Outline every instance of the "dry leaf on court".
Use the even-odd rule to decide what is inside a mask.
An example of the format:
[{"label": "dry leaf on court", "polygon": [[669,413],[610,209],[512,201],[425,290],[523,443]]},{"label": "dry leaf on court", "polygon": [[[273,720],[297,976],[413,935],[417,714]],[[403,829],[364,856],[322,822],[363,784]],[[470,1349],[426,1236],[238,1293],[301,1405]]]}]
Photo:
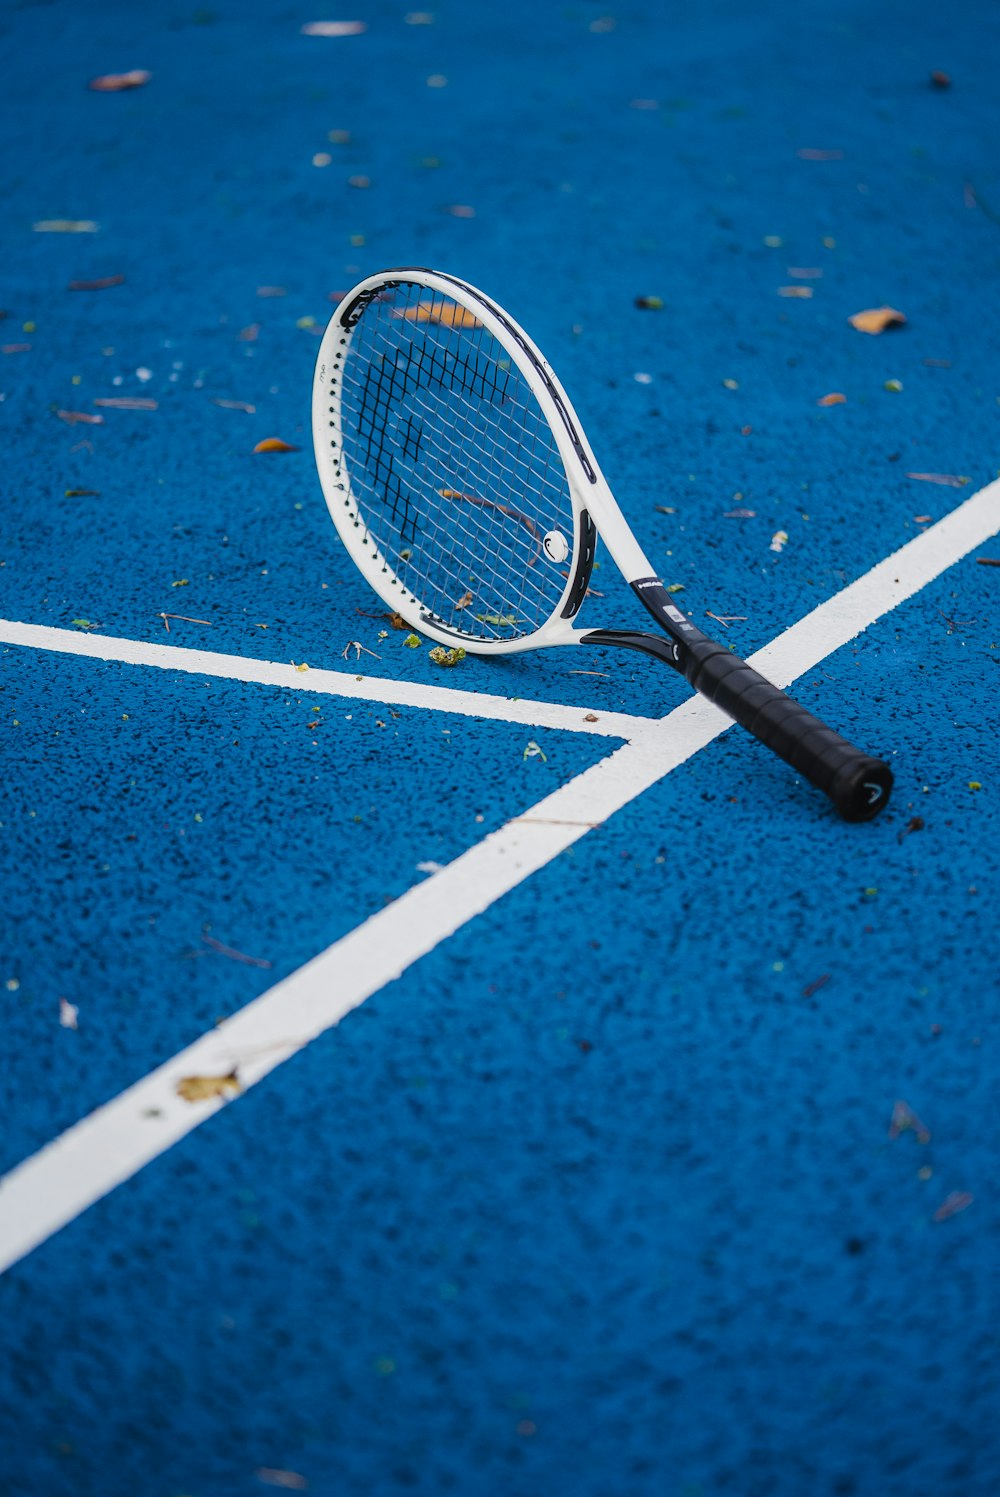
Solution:
[{"label": "dry leaf on court", "polygon": [[456,601],[455,606],[457,610],[463,610],[469,606],[473,601],[473,594],[471,590],[467,590],[460,599]]},{"label": "dry leaf on court", "polygon": [[790,285],[777,288],[779,296],[788,298],[809,299],[813,297],[814,293],[812,287],[804,285]]},{"label": "dry leaf on court", "polygon": [[479,327],[479,321],[471,311],[455,303],[447,302],[421,301],[416,306],[407,308],[400,312],[399,316],[404,320],[420,323],[431,322],[450,327]]},{"label": "dry leaf on court", "polygon": [[818,399],[816,403],[820,406],[830,406],[842,403],[846,403],[846,397],[843,393],[837,392],[832,392]]},{"label": "dry leaf on court", "polygon": [[280,439],[272,437],[263,440],[256,445],[253,450],[254,454],[270,452],[290,452],[299,450],[297,447],[287,443]]},{"label": "dry leaf on court", "polygon": [[227,1099],[239,1094],[241,1089],[235,1067],[229,1074],[202,1076],[197,1075],[181,1078],[176,1085],[176,1092],[184,1100],[192,1103],[217,1098]]},{"label": "dry leaf on court", "polygon": [[146,85],[151,80],[152,74],[147,70],[136,69],[124,73],[103,75],[92,79],[88,85],[91,90],[106,92],[114,92],[132,89]]},{"label": "dry leaf on court", "polygon": [[64,997],[60,997],[59,1002],[60,1006],[59,1021],[61,1026],[75,1030],[78,1028],[78,1007],[70,1003]]},{"label": "dry leaf on court", "polygon": [[867,309],[851,316],[848,320],[856,329],[871,335],[881,334],[886,328],[904,325],[907,320],[904,314],[889,306],[883,306],[876,309]]}]

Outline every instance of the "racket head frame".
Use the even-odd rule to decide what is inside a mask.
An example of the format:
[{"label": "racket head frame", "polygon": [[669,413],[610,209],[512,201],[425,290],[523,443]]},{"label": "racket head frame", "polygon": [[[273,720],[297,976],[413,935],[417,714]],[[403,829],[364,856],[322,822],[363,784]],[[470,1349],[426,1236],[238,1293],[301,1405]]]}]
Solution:
[{"label": "racket head frame", "polygon": [[[580,641],[582,634],[571,625],[585,597],[593,563],[598,531],[627,578],[648,575],[650,568],[626,524],[602,474],[567,394],[536,344],[510,315],[471,284],[451,275],[419,267],[400,267],[372,274],[356,284],[338,303],[320,343],[313,382],[312,425],[318,474],[328,508],[345,547],[373,590],[411,625],[444,645],[460,644],[472,653],[499,654]],[[565,472],[573,521],[572,549],[567,559],[566,583],[548,618],[533,630],[510,639],[487,639],[444,625],[400,578],[369,532],[358,496],[354,493],[344,451],[342,376],[349,359],[355,332],[366,311],[381,296],[405,284],[440,295],[472,315],[501,346],[519,372],[548,425]]]}]

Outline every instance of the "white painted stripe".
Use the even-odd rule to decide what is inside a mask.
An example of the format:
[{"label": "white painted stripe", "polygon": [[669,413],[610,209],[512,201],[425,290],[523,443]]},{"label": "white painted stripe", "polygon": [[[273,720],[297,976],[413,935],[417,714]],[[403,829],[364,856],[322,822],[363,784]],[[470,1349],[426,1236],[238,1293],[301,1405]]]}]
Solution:
[{"label": "white painted stripe", "polygon": [[[0,1183],[0,1272],[6,1269],[225,1105],[216,1101],[186,1103],[177,1096],[176,1084],[183,1076],[225,1074],[237,1065],[242,1087],[250,1087],[532,874],[733,725],[704,699],[692,698],[663,719],[656,731],[624,745],[506,824],[237,1013],[16,1167]],[[818,663],[1000,529],[1000,481],[974,495],[954,513],[812,613],[753,658],[758,669],[775,660],[785,683]]]},{"label": "white painted stripe", "polygon": [[272,686],[301,694],[311,692],[383,704],[425,709],[522,724],[530,727],[551,728],[621,738],[633,738],[656,723],[657,719],[579,706],[571,706],[366,676],[347,671],[312,668],[300,672],[295,665],[0,619],[0,644],[16,645],[103,660],[182,671],[204,676]]}]

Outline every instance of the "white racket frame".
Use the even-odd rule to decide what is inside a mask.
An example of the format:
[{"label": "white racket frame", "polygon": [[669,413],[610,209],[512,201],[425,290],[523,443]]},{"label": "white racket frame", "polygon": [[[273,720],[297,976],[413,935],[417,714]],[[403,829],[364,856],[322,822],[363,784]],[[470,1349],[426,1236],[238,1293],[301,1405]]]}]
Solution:
[{"label": "white racket frame", "polygon": [[[500,654],[581,642],[584,633],[561,615],[574,586],[583,538],[582,513],[586,511],[627,583],[653,576],[653,570],[630,529],[598,465],[576,413],[556,375],[525,330],[498,305],[471,284],[450,275],[415,267],[402,267],[375,273],[356,284],[338,304],[322,338],[314,372],[312,415],[314,447],[320,482],[332,519],[349,554],[374,591],[410,625],[445,645],[461,644],[470,654]],[[512,640],[487,640],[441,627],[426,616],[425,604],[404,585],[368,533],[344,463],[341,417],[341,375],[351,344],[355,324],[344,325],[344,314],[361,299],[399,283],[415,284],[444,296],[470,312],[504,348],[528,385],[550,427],[565,470],[573,510],[574,532],[566,585],[549,618],[533,632]]]}]

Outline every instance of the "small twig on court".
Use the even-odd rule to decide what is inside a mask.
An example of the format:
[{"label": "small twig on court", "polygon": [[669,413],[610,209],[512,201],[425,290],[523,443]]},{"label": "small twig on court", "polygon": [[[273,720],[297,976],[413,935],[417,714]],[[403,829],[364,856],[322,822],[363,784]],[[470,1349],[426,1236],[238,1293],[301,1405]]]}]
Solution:
[{"label": "small twig on court", "polygon": [[977,621],[958,621],[951,618],[939,608],[936,610],[940,613],[946,624],[948,634],[952,634],[956,630],[970,628]]},{"label": "small twig on court", "polygon": [[746,621],[748,616],[720,616],[709,610],[706,610],[706,616],[728,628],[731,621]]},{"label": "small twig on court", "polygon": [[170,632],[169,618],[202,624],[208,626],[212,626],[211,621],[204,620],[181,615],[175,613],[159,612],[157,616],[163,619],[166,631]]},{"label": "small twig on court", "polygon": [[362,645],[359,641],[351,640],[346,644],[342,654],[342,658],[347,659],[351,648],[355,648],[355,660],[359,659],[362,652],[369,654],[376,659],[380,659],[379,655]]},{"label": "small twig on court", "polygon": [[222,943],[212,936],[202,935],[202,941],[213,951],[248,965],[266,969],[272,968],[273,964],[270,960],[253,957],[241,952]]}]

